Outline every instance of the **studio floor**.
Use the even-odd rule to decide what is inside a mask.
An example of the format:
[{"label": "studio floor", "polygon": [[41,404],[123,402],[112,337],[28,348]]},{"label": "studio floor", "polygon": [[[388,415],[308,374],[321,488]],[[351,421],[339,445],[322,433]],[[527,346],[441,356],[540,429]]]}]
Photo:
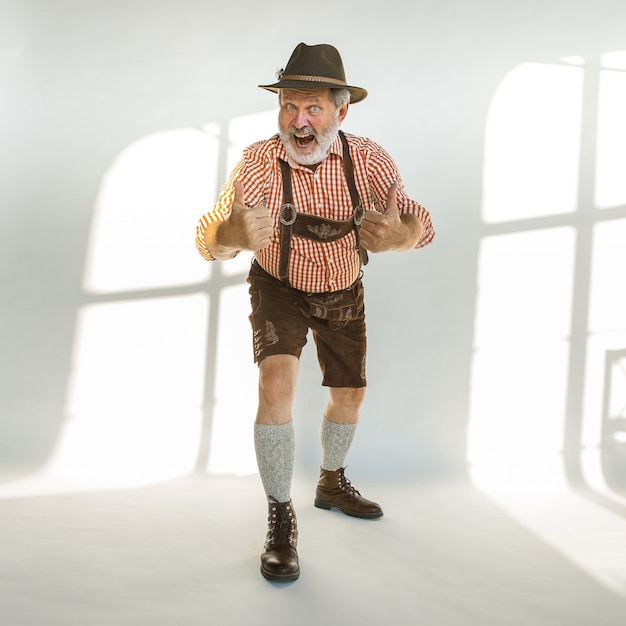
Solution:
[{"label": "studio floor", "polygon": [[[594,626],[623,624],[626,613],[626,588],[602,582],[625,572],[611,560],[612,546],[622,550],[626,539],[626,520],[620,519],[609,536],[596,536],[595,549],[607,579],[589,570],[560,547],[552,545],[471,484],[374,485],[361,491],[384,505],[385,517],[369,522],[314,508],[312,501],[313,482],[299,480],[294,486],[294,501],[299,521],[301,578],[290,584],[267,583],[258,572],[259,556],[266,528],[266,509],[258,478],[196,476],[136,489],[0,498],[0,593],[0,623],[4,626],[120,626],[145,624],[169,626],[200,625],[231,626],[346,624],[374,625],[483,626]],[[554,525],[571,526],[572,508],[560,515],[553,500],[548,516]],[[572,522],[585,525],[584,518]]]}]

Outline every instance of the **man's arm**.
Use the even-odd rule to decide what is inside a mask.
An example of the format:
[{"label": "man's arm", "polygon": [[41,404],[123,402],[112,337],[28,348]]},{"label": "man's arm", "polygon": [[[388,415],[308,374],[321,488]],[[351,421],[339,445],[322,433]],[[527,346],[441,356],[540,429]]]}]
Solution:
[{"label": "man's arm", "polygon": [[205,244],[208,251],[215,260],[227,260],[235,257],[242,248],[229,245],[228,226],[231,220],[229,219],[224,222],[209,223],[205,230],[204,239]]},{"label": "man's arm", "polygon": [[208,251],[215,259],[224,260],[232,258],[241,250],[258,251],[270,243],[273,232],[273,222],[267,207],[261,206],[246,208],[245,204],[243,184],[235,180],[234,187],[234,199],[230,215],[227,221],[210,223],[205,230],[204,241]]}]

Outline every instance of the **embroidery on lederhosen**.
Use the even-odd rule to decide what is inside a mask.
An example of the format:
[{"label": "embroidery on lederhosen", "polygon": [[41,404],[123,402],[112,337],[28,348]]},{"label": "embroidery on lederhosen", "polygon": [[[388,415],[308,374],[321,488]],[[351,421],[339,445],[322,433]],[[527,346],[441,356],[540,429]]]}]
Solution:
[{"label": "embroidery on lederhosen", "polygon": [[279,342],[279,337],[276,331],[276,327],[275,327],[274,323],[269,320],[266,320],[265,325],[265,340],[268,345],[274,345]]}]

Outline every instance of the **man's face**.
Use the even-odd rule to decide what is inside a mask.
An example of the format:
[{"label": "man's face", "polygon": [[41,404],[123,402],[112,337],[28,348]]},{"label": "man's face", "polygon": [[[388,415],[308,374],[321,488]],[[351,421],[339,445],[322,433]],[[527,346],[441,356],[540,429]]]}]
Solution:
[{"label": "man's face", "polygon": [[326,156],[330,147],[337,135],[340,125],[347,113],[348,105],[343,105],[340,109],[336,108],[329,89],[313,89],[299,90],[283,89],[280,93],[279,129],[281,138],[287,154],[296,162],[303,165],[314,165],[321,162]]}]

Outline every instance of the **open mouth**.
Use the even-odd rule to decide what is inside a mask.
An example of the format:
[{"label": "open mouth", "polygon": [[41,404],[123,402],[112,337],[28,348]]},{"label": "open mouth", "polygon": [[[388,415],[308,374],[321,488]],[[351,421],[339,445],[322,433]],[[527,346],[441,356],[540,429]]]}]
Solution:
[{"label": "open mouth", "polygon": [[308,135],[300,136],[294,134],[294,140],[298,146],[304,148],[312,144],[315,140],[315,135]]}]

